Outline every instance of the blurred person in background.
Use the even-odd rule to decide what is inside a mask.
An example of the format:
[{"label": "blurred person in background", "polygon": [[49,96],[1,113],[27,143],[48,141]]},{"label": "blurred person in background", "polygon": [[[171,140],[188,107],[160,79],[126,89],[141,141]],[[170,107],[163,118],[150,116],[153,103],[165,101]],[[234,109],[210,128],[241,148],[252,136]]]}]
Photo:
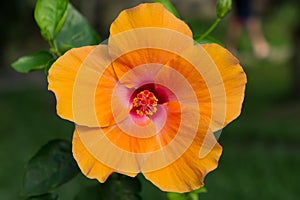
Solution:
[{"label": "blurred person in background", "polygon": [[237,44],[241,34],[243,28],[246,28],[251,42],[254,54],[258,58],[264,58],[268,57],[270,51],[269,46],[266,40],[262,31],[262,27],[261,22],[259,18],[253,9],[253,5],[251,0],[233,0],[233,14],[231,18],[229,23],[226,41],[227,48],[234,54],[238,53],[237,52]]}]

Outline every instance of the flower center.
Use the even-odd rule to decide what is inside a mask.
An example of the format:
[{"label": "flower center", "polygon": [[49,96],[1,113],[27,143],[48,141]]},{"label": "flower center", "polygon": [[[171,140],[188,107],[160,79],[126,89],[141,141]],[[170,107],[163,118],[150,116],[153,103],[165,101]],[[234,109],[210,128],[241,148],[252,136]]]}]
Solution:
[{"label": "flower center", "polygon": [[136,113],[141,117],[145,115],[148,116],[152,116],[157,110],[157,104],[158,100],[153,93],[147,90],[144,90],[142,91],[136,95],[136,96],[133,100],[133,107],[137,108],[136,109]]}]

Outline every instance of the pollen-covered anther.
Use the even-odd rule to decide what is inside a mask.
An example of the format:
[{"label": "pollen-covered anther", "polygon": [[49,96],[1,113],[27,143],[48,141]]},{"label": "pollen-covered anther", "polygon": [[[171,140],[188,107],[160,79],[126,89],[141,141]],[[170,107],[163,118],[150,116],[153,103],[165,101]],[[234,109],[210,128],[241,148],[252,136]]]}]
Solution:
[{"label": "pollen-covered anther", "polygon": [[153,93],[147,90],[144,90],[137,94],[135,98],[133,100],[133,105],[136,109],[136,113],[141,117],[145,115],[148,116],[152,116],[157,110],[157,104],[158,100]]}]

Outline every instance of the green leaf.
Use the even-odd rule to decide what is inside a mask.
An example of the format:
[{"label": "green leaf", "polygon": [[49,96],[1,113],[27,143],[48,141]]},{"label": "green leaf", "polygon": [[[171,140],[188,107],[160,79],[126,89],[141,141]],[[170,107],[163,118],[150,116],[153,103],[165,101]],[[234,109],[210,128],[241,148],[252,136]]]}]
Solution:
[{"label": "green leaf", "polygon": [[85,188],[76,196],[75,200],[84,200],[88,197],[93,197],[93,199],[104,200],[141,200],[141,198],[138,193],[141,191],[141,185],[138,179],[136,178],[132,178],[122,175],[114,174],[109,177],[109,178],[105,183],[101,184],[99,184]]},{"label": "green leaf", "polygon": [[67,12],[68,0],[38,0],[36,4],[35,9],[34,15],[36,22],[40,28],[42,36],[48,41],[52,40],[54,39],[56,35],[62,27],[67,15]]},{"label": "green leaf", "polygon": [[47,193],[47,194],[37,196],[33,196],[26,199],[27,200],[58,200],[58,195],[56,194],[51,193]]},{"label": "green leaf", "polygon": [[79,170],[75,161],[73,158],[71,150],[71,143],[65,140],[57,139],[49,142],[40,149],[28,163],[26,168],[23,182],[22,193],[27,196],[40,195],[46,193],[51,190],[59,186],[73,178],[79,171]]},{"label": "green leaf", "polygon": [[17,71],[21,73],[27,73],[34,70],[38,70],[43,69],[47,67],[52,64],[55,59],[54,58],[52,54],[47,51],[40,51],[33,54],[19,58],[18,60],[13,63],[12,62],[12,67]]},{"label": "green leaf", "polygon": [[198,200],[199,198],[199,194],[202,193],[206,193],[207,191],[205,187],[201,187],[203,188],[200,188],[196,190],[192,191],[188,193],[176,193],[170,192],[166,194],[168,200]]},{"label": "green leaf", "polygon": [[89,198],[90,199],[96,199],[100,200],[101,198],[101,191],[100,186],[98,183],[97,185],[89,186],[82,189],[80,191],[76,196],[74,200],[86,200],[88,196]]},{"label": "green leaf", "polygon": [[163,4],[165,8],[175,15],[177,18],[180,18],[180,16],[176,9],[169,0],[154,0],[152,1],[157,2]]},{"label": "green leaf", "polygon": [[206,36],[204,39],[200,40],[199,39],[195,41],[200,44],[209,44],[214,43],[218,44],[222,46],[224,46],[224,44],[220,41],[215,38],[210,36]]},{"label": "green leaf", "polygon": [[48,76],[48,72],[52,65],[55,61],[57,59],[52,59],[54,60],[49,61],[47,66],[44,68],[44,72],[46,76]]},{"label": "green leaf", "polygon": [[94,45],[99,44],[100,40],[99,37],[93,28],[91,27],[86,19],[70,4],[68,6],[68,13],[67,18],[62,28],[58,34],[56,38],[56,44],[58,49],[60,53],[63,53],[68,50],[75,47],[79,47],[89,45]]},{"label": "green leaf", "polygon": [[192,191],[192,193],[197,193],[198,194],[203,193],[207,193],[207,189],[204,187],[202,187],[196,190]]},{"label": "green leaf", "polygon": [[199,200],[198,194],[193,192],[189,192],[191,193],[187,193],[187,198],[185,199],[190,200]]},{"label": "green leaf", "polygon": [[170,192],[165,195],[167,195],[167,199],[170,200],[187,200],[187,196],[186,195],[181,193],[176,193]]},{"label": "green leaf", "polygon": [[102,185],[101,190],[101,196],[103,200],[116,200],[114,199],[123,200],[137,200],[141,199],[139,195],[138,194],[141,190],[141,185],[138,179],[136,178],[131,178],[127,176],[116,174],[114,174],[110,176],[110,177],[106,182],[106,183]]}]

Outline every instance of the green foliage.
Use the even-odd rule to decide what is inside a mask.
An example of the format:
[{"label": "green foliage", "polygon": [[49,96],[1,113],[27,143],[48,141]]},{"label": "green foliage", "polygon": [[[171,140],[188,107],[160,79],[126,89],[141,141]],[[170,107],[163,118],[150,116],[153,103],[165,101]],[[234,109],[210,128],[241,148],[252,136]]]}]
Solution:
[{"label": "green foliage", "polygon": [[65,140],[56,139],[58,140],[53,140],[44,145],[28,163],[25,172],[23,183],[22,193],[27,196],[40,195],[46,193],[51,190],[55,188],[68,181],[78,174],[79,170],[71,152],[71,143]]},{"label": "green foliage", "polygon": [[56,35],[62,27],[67,15],[67,12],[68,0],[38,0],[36,4],[34,15],[36,21],[41,30],[41,33],[45,40],[49,41],[54,39]]},{"label": "green foliage", "polygon": [[45,69],[43,68],[48,68],[54,61],[55,60],[53,56],[50,52],[46,51],[40,51],[33,54],[19,58],[18,60],[13,63],[12,62],[12,67],[18,72],[23,73],[27,73],[36,70]]},{"label": "green foliage", "polygon": [[66,0],[38,0],[35,7],[34,17],[37,24],[40,27],[41,33],[44,38],[49,44],[51,53],[46,51],[42,51],[20,58],[11,65],[15,70],[21,73],[27,73],[36,70],[44,69],[47,75],[49,69],[56,58],[71,48],[89,45],[95,45],[99,43],[100,39],[96,32],[89,24],[85,18]]},{"label": "green foliage", "polygon": [[105,183],[92,186],[84,188],[76,197],[75,200],[84,200],[88,197],[93,197],[93,199],[104,200],[141,200],[141,196],[140,198],[139,193],[141,190],[141,185],[138,179],[136,178],[132,178],[122,175],[116,174],[112,174]]},{"label": "green foliage", "polygon": [[48,193],[46,194],[37,196],[33,196],[26,199],[27,200],[58,200],[58,195],[53,193]]},{"label": "green foliage", "polygon": [[101,192],[100,185],[98,184],[94,184],[96,185],[86,187],[81,190],[80,191],[77,195],[74,200],[85,200],[88,196],[91,199],[96,199],[101,200],[102,196],[101,198]]},{"label": "green foliage", "polygon": [[205,32],[201,35],[200,36],[196,36],[194,39],[195,41],[202,44],[203,43],[216,43],[212,41],[216,41],[217,40],[210,36],[209,36],[212,32],[217,27],[221,20],[221,18],[217,18],[213,24],[208,28],[206,32]]},{"label": "green foliage", "polygon": [[165,8],[175,15],[177,18],[180,18],[180,16],[176,9],[169,0],[154,0],[152,1],[157,2],[163,4]]},{"label": "green foliage", "polygon": [[200,44],[209,44],[214,43],[218,44],[222,46],[224,46],[222,42],[215,38],[210,36],[206,36],[205,38],[201,39],[201,40],[196,38],[195,41]]},{"label": "green foliage", "polygon": [[219,24],[224,17],[230,12],[232,5],[232,0],[218,0],[217,3],[216,7],[216,11],[217,17],[215,21],[202,35],[195,37],[195,40],[199,43],[216,43],[222,45],[219,41],[215,39],[210,36],[210,35],[212,32]]},{"label": "green foliage", "polygon": [[201,193],[207,193],[207,189],[204,187],[202,187],[198,189],[191,192],[192,193],[200,194]]},{"label": "green foliage", "polygon": [[186,195],[184,194],[178,193],[174,193],[171,192],[166,194],[167,195],[167,199],[170,200],[188,200]]},{"label": "green foliage", "polygon": [[207,192],[206,188],[202,187],[203,188],[200,188],[191,192],[187,193],[175,193],[171,192],[166,194],[168,200],[199,200],[198,194],[202,193],[206,193]]},{"label": "green foliage", "polygon": [[223,18],[229,13],[232,7],[232,0],[218,0],[217,2],[216,9],[217,17],[222,19]]},{"label": "green foliage", "polygon": [[66,0],[55,0],[51,1],[43,0],[38,0],[35,9],[35,18],[36,22],[41,29],[41,33],[45,39],[49,44],[51,52],[59,56],[68,50],[75,47],[79,47],[89,45],[97,45],[100,41],[99,37],[92,27],[91,27],[86,19]]},{"label": "green foliage", "polygon": [[58,34],[56,38],[57,49],[59,52],[61,54],[70,49],[75,47],[79,47],[89,45],[95,45],[99,43],[100,42],[100,38],[84,17],[70,4],[68,6],[68,15],[64,25],[61,30]]}]

